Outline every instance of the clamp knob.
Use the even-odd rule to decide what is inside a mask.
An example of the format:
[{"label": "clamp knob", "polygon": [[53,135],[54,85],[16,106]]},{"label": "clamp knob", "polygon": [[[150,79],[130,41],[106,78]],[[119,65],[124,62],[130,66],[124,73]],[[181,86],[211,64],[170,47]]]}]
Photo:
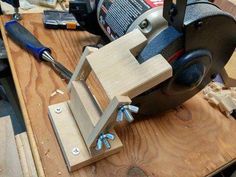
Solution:
[{"label": "clamp knob", "polygon": [[131,113],[138,113],[139,109],[137,106],[129,105],[124,105],[120,107],[118,111],[117,118],[117,122],[122,122],[124,118],[125,115],[125,118],[127,121],[131,123],[133,120],[134,122],[134,119]]},{"label": "clamp knob", "polygon": [[111,146],[108,140],[114,140],[115,138],[115,136],[113,134],[109,133],[106,134],[102,133],[99,137],[97,141],[96,150],[99,151],[102,149],[103,145],[104,144],[106,148],[106,149],[110,149],[111,147]]}]

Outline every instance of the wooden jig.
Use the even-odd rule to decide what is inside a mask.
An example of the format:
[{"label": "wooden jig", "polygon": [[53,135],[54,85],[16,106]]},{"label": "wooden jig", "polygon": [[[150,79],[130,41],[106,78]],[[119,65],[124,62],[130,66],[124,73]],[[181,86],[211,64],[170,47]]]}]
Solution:
[{"label": "wooden jig", "polygon": [[[113,127],[117,124],[117,115],[120,108],[125,105],[130,105],[133,98],[155,86],[166,80],[172,76],[172,68],[168,62],[160,55],[155,56],[149,60],[141,64],[135,58],[147,43],[146,37],[139,30],[135,30],[99,49],[95,48],[87,47],[84,52],[68,85],[68,89],[70,93],[70,101],[61,103],[55,105],[49,106],[49,113],[51,121],[70,172],[118,152],[122,148],[122,144]],[[87,78],[92,71],[96,79],[101,86],[109,101],[107,107],[103,110],[94,96],[91,92],[86,83]],[[98,143],[104,143],[102,149],[101,144]],[[102,138],[107,137],[107,139]]]}]

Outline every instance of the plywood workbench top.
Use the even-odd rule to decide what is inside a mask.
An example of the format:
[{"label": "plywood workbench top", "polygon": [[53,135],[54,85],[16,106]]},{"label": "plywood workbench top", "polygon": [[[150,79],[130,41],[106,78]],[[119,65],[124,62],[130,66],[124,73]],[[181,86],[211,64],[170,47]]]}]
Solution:
[{"label": "plywood workbench top", "polygon": [[[76,177],[144,177],[148,176],[155,177],[194,177],[207,176],[216,172],[236,160],[236,121],[228,119],[217,110],[213,108],[203,99],[202,95],[198,94],[193,98],[177,109],[171,110],[167,113],[154,117],[144,118],[129,125],[124,125],[116,129],[124,145],[124,149],[119,153],[73,173],[69,173],[66,166],[48,116],[48,105],[64,101],[68,99],[67,93],[63,95],[59,94],[52,97],[50,96],[57,88],[66,92],[66,84],[49,66],[42,62],[37,62],[31,55],[24,51],[11,41],[6,35],[4,30],[2,29],[3,38],[6,46],[13,75],[25,120],[38,171],[41,176],[54,177],[60,176],[67,177],[71,176]],[[56,30],[47,30],[43,27],[41,14],[24,14],[21,23],[39,38],[42,43],[52,48],[53,56],[70,69],[74,70],[81,54],[83,46],[94,43],[99,39],[85,32]],[[2,16],[2,25],[11,18],[7,16]],[[89,82],[96,88],[92,78]]]}]

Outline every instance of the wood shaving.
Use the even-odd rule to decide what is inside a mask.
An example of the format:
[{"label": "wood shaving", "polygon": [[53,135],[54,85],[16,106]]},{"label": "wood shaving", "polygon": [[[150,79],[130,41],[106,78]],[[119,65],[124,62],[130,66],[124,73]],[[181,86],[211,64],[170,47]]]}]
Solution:
[{"label": "wood shaving", "polygon": [[62,90],[58,89],[57,88],[56,92],[63,95],[64,93]]},{"label": "wood shaving", "polygon": [[49,151],[50,152],[49,148],[44,154],[45,156],[48,155]]},{"label": "wood shaving", "polygon": [[236,108],[236,87],[227,88],[221,83],[215,82],[211,82],[207,87],[203,89],[204,98],[211,104],[214,106],[216,106],[228,117],[230,117],[230,115]]},{"label": "wood shaving", "polygon": [[50,96],[51,97],[55,96],[57,93],[55,90]]},{"label": "wood shaving", "polygon": [[57,90],[53,92],[50,96],[51,97],[55,96],[58,92],[60,94],[63,95],[64,93],[65,92],[59,89],[57,89]]}]

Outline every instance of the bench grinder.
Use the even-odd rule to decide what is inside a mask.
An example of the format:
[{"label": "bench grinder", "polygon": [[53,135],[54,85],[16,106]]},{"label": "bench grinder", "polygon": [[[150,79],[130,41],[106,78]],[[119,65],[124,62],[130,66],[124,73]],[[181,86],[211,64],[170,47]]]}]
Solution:
[{"label": "bench grinder", "polygon": [[178,0],[174,2],[170,0],[77,0],[70,2],[70,10],[84,29],[94,34],[100,35],[112,41],[137,28],[148,38],[148,44],[136,57],[139,63],[143,63],[156,55],[160,54],[172,65],[173,71],[173,76],[168,80],[133,99],[131,103],[140,106],[140,114],[152,114],[173,108],[189,99],[205,87],[223,68],[230,58],[235,49],[236,43],[236,22],[234,17],[223,11],[212,2],[205,0]]}]

